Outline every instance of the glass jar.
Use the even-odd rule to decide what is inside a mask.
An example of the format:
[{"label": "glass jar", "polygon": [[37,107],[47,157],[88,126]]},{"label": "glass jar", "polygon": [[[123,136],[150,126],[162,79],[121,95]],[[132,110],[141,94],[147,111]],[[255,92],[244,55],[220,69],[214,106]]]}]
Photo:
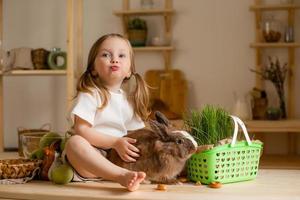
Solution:
[{"label": "glass jar", "polygon": [[141,3],[141,8],[146,9],[152,9],[154,4],[153,0],[141,0],[140,5]]},{"label": "glass jar", "polygon": [[285,31],[284,40],[286,42],[294,42],[294,31],[293,27],[286,27]]},{"label": "glass jar", "polygon": [[279,21],[275,20],[273,16],[272,16],[268,18],[267,17],[265,21],[264,19],[263,26],[263,35],[265,42],[278,42],[280,39],[282,35],[281,31],[281,27]]}]

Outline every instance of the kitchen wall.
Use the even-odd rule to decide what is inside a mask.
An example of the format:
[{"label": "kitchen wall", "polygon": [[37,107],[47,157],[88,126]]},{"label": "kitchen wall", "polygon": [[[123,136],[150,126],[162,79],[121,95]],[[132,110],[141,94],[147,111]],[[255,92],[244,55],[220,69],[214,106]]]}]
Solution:
[{"label": "kitchen wall", "polygon": [[[189,84],[189,108],[200,108],[205,104],[214,104],[222,106],[231,111],[235,102],[234,93],[240,96],[246,95],[254,85],[254,75],[249,69],[255,67],[255,51],[249,47],[249,43],[253,42],[255,38],[254,23],[254,14],[248,10],[253,0],[225,0],[173,0],[173,5],[176,12],[173,19],[173,43],[176,49],[172,57],[172,66],[184,72]],[[42,77],[31,76],[27,77],[4,77],[4,117],[5,147],[17,147],[17,127],[38,128],[43,124],[50,122],[54,130],[63,131],[67,129],[68,125],[66,118],[66,77]],[[66,1],[58,0],[4,0],[4,14],[3,48],[7,50],[18,47],[45,48],[60,47],[66,51]],[[121,20],[113,14],[113,10],[121,10],[122,0],[84,0],[84,65],[90,47],[97,38],[104,34],[112,32],[122,32]],[[149,69],[161,69],[163,65],[162,56],[158,53],[147,53],[137,52],[136,57],[136,64],[138,71],[142,74]],[[266,134],[269,144],[266,150],[269,153],[286,153],[287,138],[285,134]],[[149,28],[149,38],[162,35],[163,25],[161,17],[146,17]],[[300,118],[300,93],[296,86],[296,116]],[[297,21],[295,31],[296,42],[300,40],[300,30],[299,25]],[[281,51],[274,51],[283,61],[287,59],[286,54]],[[300,84],[300,67],[296,68],[296,85]],[[139,0],[132,0],[132,7],[139,7]],[[154,0],[156,6],[162,6],[161,0]],[[269,85],[271,96],[275,94],[273,87]],[[299,67],[300,57],[296,56],[296,62]],[[296,14],[296,20],[300,17],[299,10]],[[295,53],[299,56],[299,48]],[[275,105],[276,101],[271,102]]]}]

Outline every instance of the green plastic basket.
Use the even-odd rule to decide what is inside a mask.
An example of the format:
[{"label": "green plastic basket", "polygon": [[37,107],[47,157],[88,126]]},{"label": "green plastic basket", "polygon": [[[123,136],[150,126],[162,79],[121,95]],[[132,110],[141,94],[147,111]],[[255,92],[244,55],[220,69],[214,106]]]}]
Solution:
[{"label": "green plastic basket", "polygon": [[[191,156],[187,163],[187,168],[188,178],[193,181],[199,181],[204,184],[209,184],[212,182],[230,183],[254,179],[257,175],[260,157],[262,149],[262,143],[252,143],[249,138],[246,128],[242,121],[236,117],[232,116],[235,124],[234,135],[231,144],[221,145],[223,146],[218,146],[212,149],[197,153]],[[238,130],[238,123],[242,128],[242,129],[247,141],[241,141],[236,143],[236,139]]]}]

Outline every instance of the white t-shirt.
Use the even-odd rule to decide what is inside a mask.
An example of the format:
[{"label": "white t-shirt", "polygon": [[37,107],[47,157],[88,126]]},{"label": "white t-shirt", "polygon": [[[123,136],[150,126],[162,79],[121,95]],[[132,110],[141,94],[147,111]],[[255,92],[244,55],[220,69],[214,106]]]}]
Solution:
[{"label": "white t-shirt", "polygon": [[123,90],[119,90],[119,93],[110,91],[110,96],[107,105],[101,110],[98,108],[102,105],[100,96],[98,92],[94,90],[93,94],[81,92],[78,94],[77,101],[71,113],[71,117],[73,120],[75,115],[86,121],[92,125],[92,127],[99,131],[101,133],[119,137],[126,135],[128,130],[134,130],[139,129],[145,127],[144,122],[139,118],[135,117],[132,106],[129,103]]}]

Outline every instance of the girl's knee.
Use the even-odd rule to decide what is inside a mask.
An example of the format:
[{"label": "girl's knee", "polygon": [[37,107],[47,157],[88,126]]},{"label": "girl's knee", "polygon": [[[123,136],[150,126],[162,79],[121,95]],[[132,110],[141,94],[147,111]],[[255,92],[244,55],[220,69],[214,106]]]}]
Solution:
[{"label": "girl's knee", "polygon": [[75,135],[71,137],[67,140],[65,147],[67,153],[72,150],[80,148],[83,145],[87,145],[88,143],[88,141],[86,139],[79,135]]}]

